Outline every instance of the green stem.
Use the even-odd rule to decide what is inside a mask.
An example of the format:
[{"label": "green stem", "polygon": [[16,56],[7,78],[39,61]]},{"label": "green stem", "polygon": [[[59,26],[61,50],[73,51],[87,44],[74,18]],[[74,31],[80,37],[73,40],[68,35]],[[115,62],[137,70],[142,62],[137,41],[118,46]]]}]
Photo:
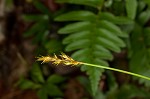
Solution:
[{"label": "green stem", "polygon": [[119,72],[131,75],[145,79],[150,80],[150,77],[145,76],[138,74],[126,71],[114,68],[104,66],[92,64],[86,63],[81,62],[83,63],[80,64],[91,66],[105,69]]}]

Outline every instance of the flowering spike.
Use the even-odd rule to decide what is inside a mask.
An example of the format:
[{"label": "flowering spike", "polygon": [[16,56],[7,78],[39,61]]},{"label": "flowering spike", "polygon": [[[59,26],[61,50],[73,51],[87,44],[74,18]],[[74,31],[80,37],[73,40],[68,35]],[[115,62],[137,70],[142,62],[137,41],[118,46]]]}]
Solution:
[{"label": "flowering spike", "polygon": [[59,59],[54,53],[54,56],[50,57],[52,56],[46,56],[36,57],[38,58],[37,61],[42,61],[42,63],[52,62],[54,65],[64,64],[65,65],[73,65],[73,66],[81,64],[81,62],[76,61],[70,57],[63,53],[62,52]]}]

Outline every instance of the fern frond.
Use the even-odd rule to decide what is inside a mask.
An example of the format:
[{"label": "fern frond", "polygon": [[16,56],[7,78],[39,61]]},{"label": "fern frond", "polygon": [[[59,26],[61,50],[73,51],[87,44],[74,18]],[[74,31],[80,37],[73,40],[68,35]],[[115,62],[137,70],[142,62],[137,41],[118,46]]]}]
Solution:
[{"label": "fern frond", "polygon": [[[57,17],[56,18],[57,21],[73,21],[75,20],[79,22],[72,23],[65,26],[58,31],[58,33],[63,34],[68,34],[68,35],[65,39],[64,37],[63,43],[67,45],[65,49],[66,51],[71,52],[69,51],[74,51],[74,53],[72,55],[73,58],[79,61],[95,64],[100,64],[106,66],[108,66],[108,64],[107,60],[112,60],[113,58],[111,51],[118,52],[120,52],[122,47],[125,47],[125,43],[124,42],[120,37],[127,37],[125,33],[123,33],[119,27],[110,21],[110,22],[105,18],[104,20],[103,18],[99,19],[101,17],[100,16],[95,14],[95,13],[89,11],[85,11],[81,10],[83,11],[75,11],[64,14]],[[93,94],[93,96],[96,92],[98,88],[98,84],[100,79],[100,77],[104,71],[104,69],[100,69],[96,67],[88,67],[83,65],[82,67],[81,65],[81,70],[86,72],[89,76],[91,82],[91,86]],[[74,13],[76,12],[76,17],[74,17]],[[84,15],[83,17],[83,13],[87,13]],[[114,18],[116,17],[114,16],[113,16]]]}]

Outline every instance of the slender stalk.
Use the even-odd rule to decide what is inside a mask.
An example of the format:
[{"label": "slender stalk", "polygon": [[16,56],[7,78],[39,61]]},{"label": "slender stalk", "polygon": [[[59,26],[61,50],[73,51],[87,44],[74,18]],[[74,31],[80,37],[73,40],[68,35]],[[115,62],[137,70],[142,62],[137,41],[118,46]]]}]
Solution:
[{"label": "slender stalk", "polygon": [[69,65],[70,67],[70,65],[74,66],[82,64],[84,65],[96,67],[105,69],[119,72],[131,75],[145,79],[150,80],[150,77],[145,76],[138,74],[122,70],[114,68],[104,66],[100,65],[91,64],[89,63],[79,62],[74,60],[70,57],[63,53],[61,53],[60,57],[62,58],[60,58],[55,55],[53,57],[49,56],[46,56],[38,57],[37,61],[44,61],[41,63],[51,62],[56,65],[60,64]]},{"label": "slender stalk", "polygon": [[119,72],[131,75],[145,79],[150,80],[150,77],[145,76],[138,74],[126,71],[114,68],[104,66],[92,64],[82,62],[80,63],[84,65],[91,66],[105,69]]}]

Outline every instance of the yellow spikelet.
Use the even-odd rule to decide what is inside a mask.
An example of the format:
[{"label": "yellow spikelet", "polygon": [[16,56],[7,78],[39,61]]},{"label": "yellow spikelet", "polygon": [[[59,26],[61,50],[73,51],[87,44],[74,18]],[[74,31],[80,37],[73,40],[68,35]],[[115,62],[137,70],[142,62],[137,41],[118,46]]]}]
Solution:
[{"label": "yellow spikelet", "polygon": [[44,61],[41,63],[47,63],[51,61],[53,59],[49,56],[43,56],[39,57],[36,58],[38,58],[37,61]]},{"label": "yellow spikelet", "polygon": [[70,57],[63,53],[62,52],[60,56],[59,54],[60,58],[58,57],[54,54],[54,56],[46,56],[36,57],[38,58],[37,61],[42,61],[42,63],[46,63],[51,62],[55,65],[63,64],[66,65],[74,65],[72,66],[81,64],[81,62],[76,61]]}]

